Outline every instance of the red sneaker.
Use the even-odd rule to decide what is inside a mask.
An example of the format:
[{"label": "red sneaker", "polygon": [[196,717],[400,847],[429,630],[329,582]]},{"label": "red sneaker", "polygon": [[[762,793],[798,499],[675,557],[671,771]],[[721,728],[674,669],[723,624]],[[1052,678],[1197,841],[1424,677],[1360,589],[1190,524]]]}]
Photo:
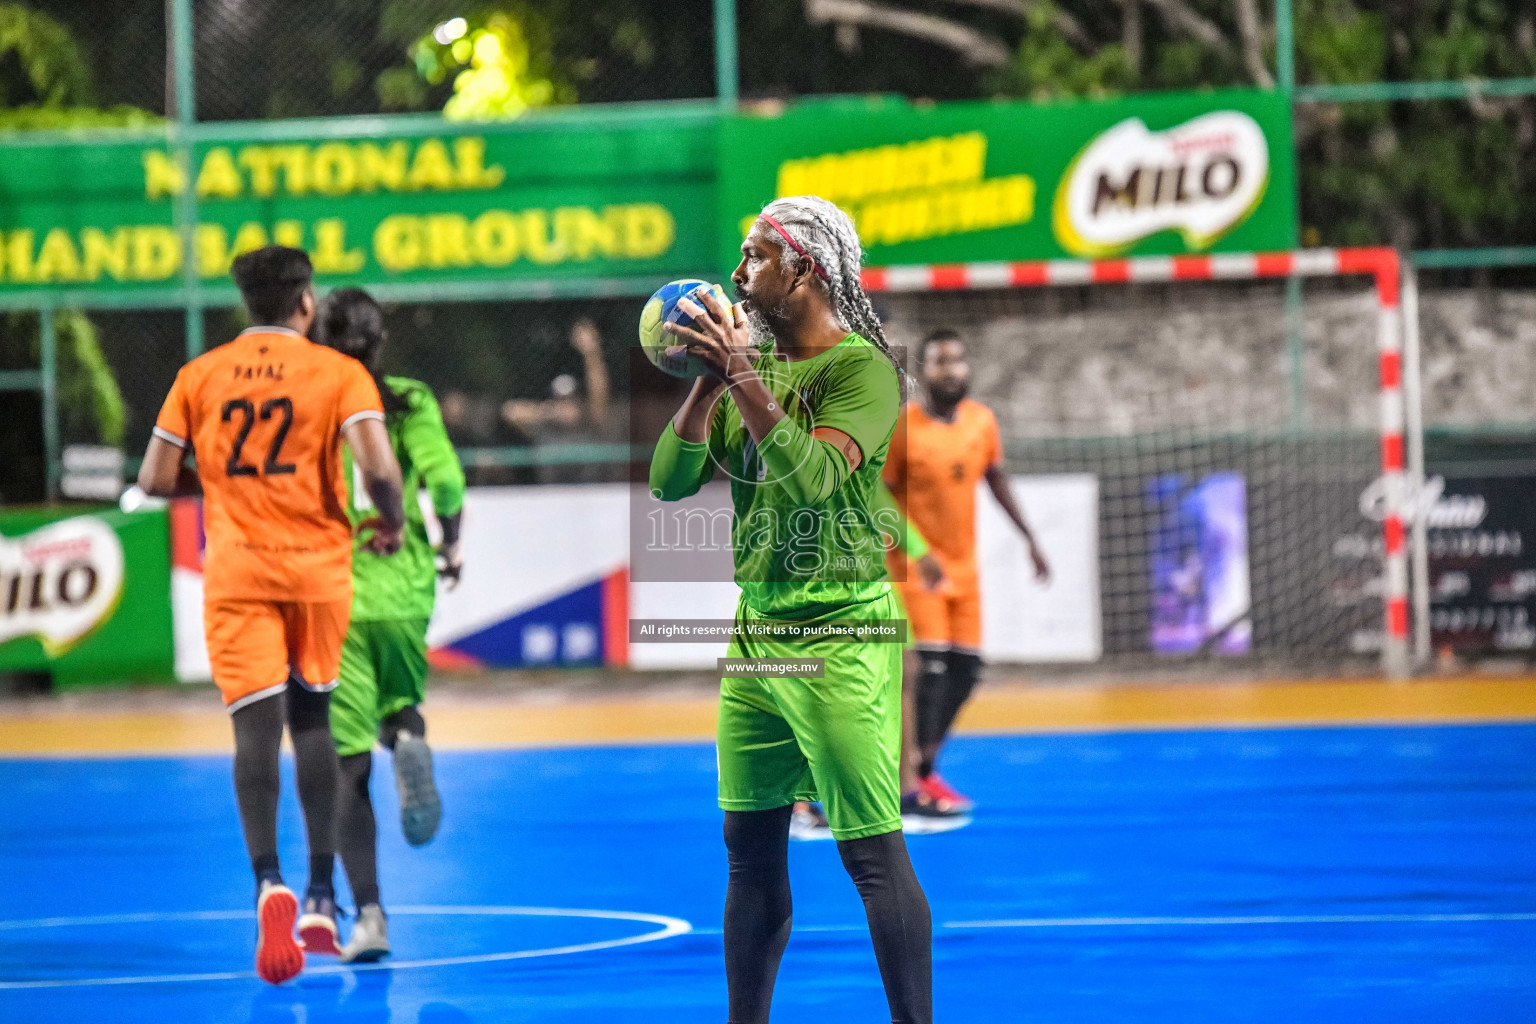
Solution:
[{"label": "red sneaker", "polygon": [[968,813],[974,809],[974,801],[949,785],[936,770],[925,778],[919,779],[919,787],[934,801],[943,801],[962,813]]},{"label": "red sneaker", "polygon": [[338,911],[333,896],[307,895],[304,902],[303,913],[298,920],[298,935],[306,953],[339,956],[341,951],[336,920]]},{"label": "red sneaker", "polygon": [[300,974],[304,964],[304,953],[293,935],[298,909],[297,899],[292,891],[280,883],[270,883],[262,887],[257,906],[258,932],[256,959],[256,970],[261,979],[275,986]]}]

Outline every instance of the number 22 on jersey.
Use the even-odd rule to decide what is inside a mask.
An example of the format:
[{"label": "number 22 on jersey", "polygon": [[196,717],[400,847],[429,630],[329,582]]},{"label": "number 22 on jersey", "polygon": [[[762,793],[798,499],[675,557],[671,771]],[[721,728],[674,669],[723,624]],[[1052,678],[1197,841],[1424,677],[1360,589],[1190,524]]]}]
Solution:
[{"label": "number 22 on jersey", "polygon": [[[296,464],[281,462],[281,451],[293,422],[294,409],[291,399],[285,395],[265,400],[258,409],[250,399],[242,398],[228,400],[222,405],[221,420],[225,423],[236,423],[236,433],[226,465],[226,475],[231,478],[264,475],[286,475],[296,473]],[[258,418],[262,421],[270,421],[276,415],[280,419],[260,468],[244,461],[243,451],[253,427]]]}]

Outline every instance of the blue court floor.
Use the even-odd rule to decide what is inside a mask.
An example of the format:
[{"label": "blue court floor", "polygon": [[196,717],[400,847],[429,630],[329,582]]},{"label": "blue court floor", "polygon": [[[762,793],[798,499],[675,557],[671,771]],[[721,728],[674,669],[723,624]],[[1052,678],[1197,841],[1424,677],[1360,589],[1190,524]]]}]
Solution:
[{"label": "blue court floor", "polygon": [[[910,841],[935,919],[938,1022],[1536,1022],[1536,725],[1174,732],[958,739],[945,768],[981,805],[973,828]],[[392,967],[355,971],[316,959],[296,983],[269,988],[251,975],[252,895],[225,758],[0,761],[0,1015],[7,1022],[481,1022],[723,1022],[725,1001],[719,926],[725,875],[709,745],[440,753],[446,824],[433,846],[413,851],[401,841],[388,771],[374,773],[382,826],[381,873],[397,957]],[[793,847],[797,927],[780,977],[775,1020],[851,1023],[888,1020],[859,902],[829,842]],[[285,866],[295,888],[304,882],[300,822],[290,786],[284,809]]]}]

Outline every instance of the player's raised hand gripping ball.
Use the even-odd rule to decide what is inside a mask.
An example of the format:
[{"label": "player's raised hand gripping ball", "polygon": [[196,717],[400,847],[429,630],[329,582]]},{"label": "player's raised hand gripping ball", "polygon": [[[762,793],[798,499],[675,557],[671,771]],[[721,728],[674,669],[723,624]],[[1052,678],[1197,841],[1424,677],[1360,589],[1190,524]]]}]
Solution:
[{"label": "player's raised hand gripping ball", "polygon": [[[720,286],[694,279],[669,282],[654,293],[643,309],[639,325],[640,342],[648,359],[661,370],[673,376],[686,379],[702,376],[708,369],[701,360],[687,352],[685,345],[662,329],[662,325],[669,322],[688,327],[694,326],[694,318],[678,307],[678,300],[689,296],[700,289],[708,289],[723,307],[730,308],[730,301]],[[703,306],[697,297],[692,303]]]}]

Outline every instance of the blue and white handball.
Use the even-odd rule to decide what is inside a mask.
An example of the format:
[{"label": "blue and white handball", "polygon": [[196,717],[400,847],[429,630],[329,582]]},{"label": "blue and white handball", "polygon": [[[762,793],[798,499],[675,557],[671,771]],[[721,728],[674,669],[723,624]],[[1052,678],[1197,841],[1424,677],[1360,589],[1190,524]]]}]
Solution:
[{"label": "blue and white handball", "polygon": [[701,289],[708,289],[727,310],[732,304],[721,287],[694,278],[670,282],[658,289],[646,303],[639,322],[639,339],[647,358],[662,371],[672,376],[687,379],[701,376],[708,372],[705,364],[696,357],[689,354],[676,336],[663,331],[662,325],[669,322],[692,328],[695,319],[678,308],[678,300],[687,296],[697,305],[702,306],[701,299],[693,294]]}]

